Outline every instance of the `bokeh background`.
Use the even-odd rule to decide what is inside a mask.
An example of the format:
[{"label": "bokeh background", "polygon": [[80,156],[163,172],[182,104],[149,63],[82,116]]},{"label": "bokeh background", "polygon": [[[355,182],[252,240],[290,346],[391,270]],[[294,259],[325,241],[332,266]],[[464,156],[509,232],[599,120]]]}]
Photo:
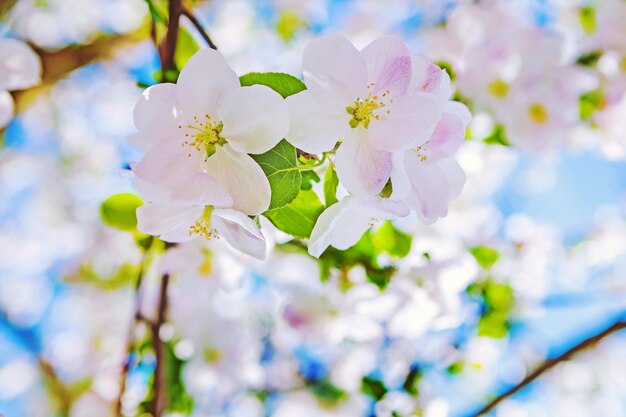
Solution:
[{"label": "bokeh background", "polygon": [[[396,228],[412,236],[411,252],[401,260],[389,260],[398,270],[384,292],[368,281],[361,267],[333,273],[327,281],[320,281],[320,265],[304,255],[280,250],[284,237],[264,224],[277,248],[266,262],[253,261],[218,242],[180,246],[165,262],[193,266],[173,281],[168,326],[160,337],[168,342],[173,370],[168,380],[171,416],[410,416],[443,417],[469,416],[494,396],[521,380],[536,364],[567,349],[626,315],[626,1],[543,0],[459,2],[448,0],[216,0],[187,2],[238,75],[253,71],[280,71],[300,76],[301,53],[308,41],[324,33],[344,33],[360,48],[385,33],[402,37],[412,50],[450,68],[461,99],[469,103],[475,116],[458,157],[469,178],[462,196],[453,204],[448,217],[426,228],[413,217],[396,222]],[[150,12],[144,0],[1,0],[0,37],[25,39],[35,50],[44,64],[41,85],[14,93],[17,117],[0,133],[0,413],[7,417],[46,416],[111,417],[120,397],[123,416],[141,415],[150,388],[155,355],[140,345],[130,359],[125,392],[119,393],[129,333],[140,342],[148,330],[131,327],[136,296],[132,283],[143,258],[131,235],[103,225],[98,207],[110,195],[134,190],[127,167],[143,153],[135,143],[132,109],[144,86],[154,83],[160,60],[150,37]],[[498,406],[491,415],[502,417],[579,416],[626,417],[626,334],[617,333],[558,367]],[[531,101],[540,101],[559,122],[547,127],[523,120]],[[149,315],[158,291],[158,264],[146,276],[141,311]],[[205,47],[193,27],[185,20],[185,48]],[[507,99],[501,102],[493,89],[497,80],[507,83]]]}]

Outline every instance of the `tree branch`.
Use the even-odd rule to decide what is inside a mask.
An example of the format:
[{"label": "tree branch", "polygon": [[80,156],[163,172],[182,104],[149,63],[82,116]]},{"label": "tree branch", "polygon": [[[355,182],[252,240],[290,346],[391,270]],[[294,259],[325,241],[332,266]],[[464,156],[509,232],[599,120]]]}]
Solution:
[{"label": "tree branch", "polygon": [[156,322],[151,326],[152,336],[152,343],[154,348],[156,359],[156,365],[154,373],[154,395],[152,403],[150,405],[150,411],[153,417],[161,417],[166,405],[166,394],[164,388],[164,373],[165,369],[164,358],[164,345],[160,338],[160,331],[166,319],[168,295],[167,295],[170,278],[169,274],[165,274],[162,278],[161,282]]},{"label": "tree branch", "polygon": [[554,358],[545,360],[536,370],[524,378],[521,382],[505,391],[479,410],[470,415],[470,417],[478,417],[486,414],[493,410],[499,403],[513,395],[528,385],[561,362],[565,361],[584,350],[592,347],[607,336],[626,328],[626,318],[622,318],[600,332],[585,339],[563,353]]},{"label": "tree branch", "polygon": [[208,34],[202,25],[193,13],[193,12],[186,8],[183,8],[182,15],[186,17],[193,25],[207,44],[211,49],[217,50],[217,46],[213,42]]}]

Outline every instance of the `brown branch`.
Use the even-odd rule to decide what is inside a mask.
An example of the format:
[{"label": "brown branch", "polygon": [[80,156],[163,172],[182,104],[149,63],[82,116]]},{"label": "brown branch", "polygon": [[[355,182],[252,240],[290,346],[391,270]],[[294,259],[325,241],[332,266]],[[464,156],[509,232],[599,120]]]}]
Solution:
[{"label": "brown branch", "polygon": [[626,319],[620,319],[607,328],[594,335],[590,336],[555,358],[545,360],[535,371],[530,374],[519,383],[498,396],[478,411],[469,415],[472,417],[478,417],[486,414],[493,410],[499,403],[513,395],[531,383],[539,377],[560,363],[567,360],[584,350],[592,347],[607,336],[626,328]]},{"label": "brown branch", "polygon": [[170,278],[169,274],[164,274],[161,281],[157,315],[156,321],[151,328],[152,334],[152,342],[156,358],[156,363],[153,380],[154,396],[150,406],[150,411],[153,417],[161,417],[166,405],[166,394],[164,388],[164,376],[165,372],[164,355],[164,345],[160,338],[160,330],[165,322],[168,303],[168,296],[167,295]]},{"label": "brown branch", "polygon": [[211,49],[217,50],[217,46],[213,42],[208,34],[205,30],[203,26],[196,17],[193,12],[186,8],[183,8],[182,15],[186,17],[192,24],[196,29],[207,44]]},{"label": "brown branch", "polygon": [[180,0],[170,0],[168,4],[169,14],[166,36],[158,47],[158,50],[161,62],[162,78],[161,82],[168,81],[166,78],[166,73],[168,70],[175,69],[175,65],[174,58],[178,37],[180,22],[180,18],[183,8]]}]

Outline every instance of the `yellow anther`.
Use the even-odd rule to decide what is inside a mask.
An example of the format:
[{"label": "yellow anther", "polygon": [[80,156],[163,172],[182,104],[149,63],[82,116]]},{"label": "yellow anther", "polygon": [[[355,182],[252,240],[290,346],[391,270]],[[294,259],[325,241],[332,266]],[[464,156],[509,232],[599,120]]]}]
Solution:
[{"label": "yellow anther", "polygon": [[189,236],[196,234],[207,239],[208,240],[214,237],[217,237],[215,230],[211,228],[211,218],[214,207],[212,206],[205,206],[205,207],[201,216],[196,222],[195,224],[190,227],[189,232]]},{"label": "yellow anther", "polygon": [[[367,129],[372,119],[378,120],[379,116],[376,112],[376,110],[386,106],[383,101],[378,101],[378,96],[373,96],[369,95],[363,99],[358,96],[353,105],[345,108],[347,112],[353,116],[348,123],[352,128],[356,128],[360,124]],[[387,114],[389,114],[390,110],[387,110]],[[386,92],[383,97],[387,94]]]},{"label": "yellow anther", "polygon": [[534,103],[530,105],[528,110],[529,116],[531,120],[538,124],[542,124],[546,123],[549,117],[548,112],[544,106],[539,103]]},{"label": "yellow anther", "polygon": [[[197,150],[206,152],[206,158],[207,158],[214,154],[217,146],[225,145],[226,141],[221,135],[223,128],[223,123],[213,121],[208,114],[205,114],[203,120],[194,115],[193,119],[194,123],[186,126],[189,133],[184,134],[186,139],[181,146],[188,146]],[[183,128],[183,126],[179,124],[179,128]]]}]

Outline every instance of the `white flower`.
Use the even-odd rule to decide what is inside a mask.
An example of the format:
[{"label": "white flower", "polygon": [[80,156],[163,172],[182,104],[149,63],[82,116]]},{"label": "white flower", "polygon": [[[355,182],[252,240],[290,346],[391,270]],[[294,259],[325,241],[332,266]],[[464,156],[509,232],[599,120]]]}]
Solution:
[{"label": "white flower", "polygon": [[389,179],[392,166],[392,152],[416,146],[424,142],[431,134],[441,114],[441,106],[433,94],[417,90],[411,85],[412,71],[412,61],[408,50],[402,41],[393,37],[382,37],[359,51],[344,37],[333,35],[314,40],[305,49],[303,59],[303,73],[308,89],[287,99],[291,122],[288,138],[295,146],[309,153],[318,153],[330,151],[341,141],[334,161],[340,181],[348,191],[354,194],[372,195],[381,191]]},{"label": "white flower", "polygon": [[210,188],[215,179],[224,186],[233,199],[232,208],[247,214],[260,214],[269,207],[271,193],[269,183],[260,167],[247,153],[259,154],[268,151],[284,137],[288,129],[288,118],[283,99],[279,94],[264,86],[241,87],[237,76],[218,52],[206,49],[195,54],[183,69],[176,84],[158,84],[146,90],[136,106],[134,114],[136,126],[151,145],[142,161],[133,166],[140,192],[176,203],[210,204]]}]

